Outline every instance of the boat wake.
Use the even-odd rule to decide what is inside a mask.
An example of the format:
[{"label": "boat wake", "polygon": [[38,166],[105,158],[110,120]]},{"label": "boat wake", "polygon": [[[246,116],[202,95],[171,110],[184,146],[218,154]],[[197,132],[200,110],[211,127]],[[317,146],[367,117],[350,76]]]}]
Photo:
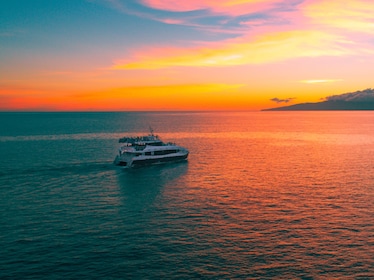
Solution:
[{"label": "boat wake", "polygon": [[49,175],[78,174],[85,174],[95,172],[105,172],[112,171],[116,168],[113,167],[112,161],[108,161],[106,162],[96,162],[68,163],[56,165],[47,165],[35,166],[27,168],[21,167],[14,167],[14,166],[0,170],[0,178],[3,177],[25,176],[36,175],[51,174]]}]

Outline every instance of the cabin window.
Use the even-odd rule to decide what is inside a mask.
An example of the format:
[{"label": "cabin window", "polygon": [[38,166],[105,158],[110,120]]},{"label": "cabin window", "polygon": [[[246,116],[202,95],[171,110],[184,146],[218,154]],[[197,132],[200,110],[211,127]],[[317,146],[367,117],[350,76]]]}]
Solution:
[{"label": "cabin window", "polygon": [[161,150],[159,151],[154,151],[154,155],[165,155],[175,153],[178,151],[176,150]]},{"label": "cabin window", "polygon": [[145,152],[145,155],[150,156],[151,154],[151,152]]},{"label": "cabin window", "polygon": [[153,142],[147,143],[147,145],[152,146],[162,146],[163,144],[161,141],[159,142]]}]

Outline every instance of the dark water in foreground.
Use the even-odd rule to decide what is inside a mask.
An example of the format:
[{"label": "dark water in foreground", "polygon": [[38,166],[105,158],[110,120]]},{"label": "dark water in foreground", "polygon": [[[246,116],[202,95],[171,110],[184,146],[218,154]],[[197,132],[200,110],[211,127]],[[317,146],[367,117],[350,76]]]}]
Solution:
[{"label": "dark water in foreground", "polygon": [[[374,112],[251,112],[244,113],[0,113],[0,252],[0,279],[191,279],[195,278],[234,279],[374,279]],[[135,135],[148,132],[148,124],[165,140],[177,142],[190,150],[189,162],[124,171],[112,165],[117,149],[117,139],[125,134]]]}]

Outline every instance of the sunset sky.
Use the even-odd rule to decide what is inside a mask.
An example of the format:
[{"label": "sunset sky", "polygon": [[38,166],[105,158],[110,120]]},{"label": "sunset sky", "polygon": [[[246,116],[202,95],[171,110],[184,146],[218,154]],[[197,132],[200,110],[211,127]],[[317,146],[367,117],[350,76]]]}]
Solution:
[{"label": "sunset sky", "polygon": [[9,0],[0,2],[0,111],[67,111],[186,110],[254,110],[306,102],[317,102],[327,96],[374,87],[373,75],[374,55],[374,0],[184,0]]}]

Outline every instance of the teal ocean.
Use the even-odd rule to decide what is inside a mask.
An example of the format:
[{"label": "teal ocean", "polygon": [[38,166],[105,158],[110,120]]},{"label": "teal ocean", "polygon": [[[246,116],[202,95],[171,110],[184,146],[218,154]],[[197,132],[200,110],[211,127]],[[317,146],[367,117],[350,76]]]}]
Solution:
[{"label": "teal ocean", "polygon": [[[83,113],[0,113],[0,252],[0,279],[374,279],[374,112],[175,112]],[[119,144],[117,139],[126,135],[148,134],[150,125],[163,140],[174,142],[189,149],[190,154],[187,162],[125,170],[113,165]]]}]

